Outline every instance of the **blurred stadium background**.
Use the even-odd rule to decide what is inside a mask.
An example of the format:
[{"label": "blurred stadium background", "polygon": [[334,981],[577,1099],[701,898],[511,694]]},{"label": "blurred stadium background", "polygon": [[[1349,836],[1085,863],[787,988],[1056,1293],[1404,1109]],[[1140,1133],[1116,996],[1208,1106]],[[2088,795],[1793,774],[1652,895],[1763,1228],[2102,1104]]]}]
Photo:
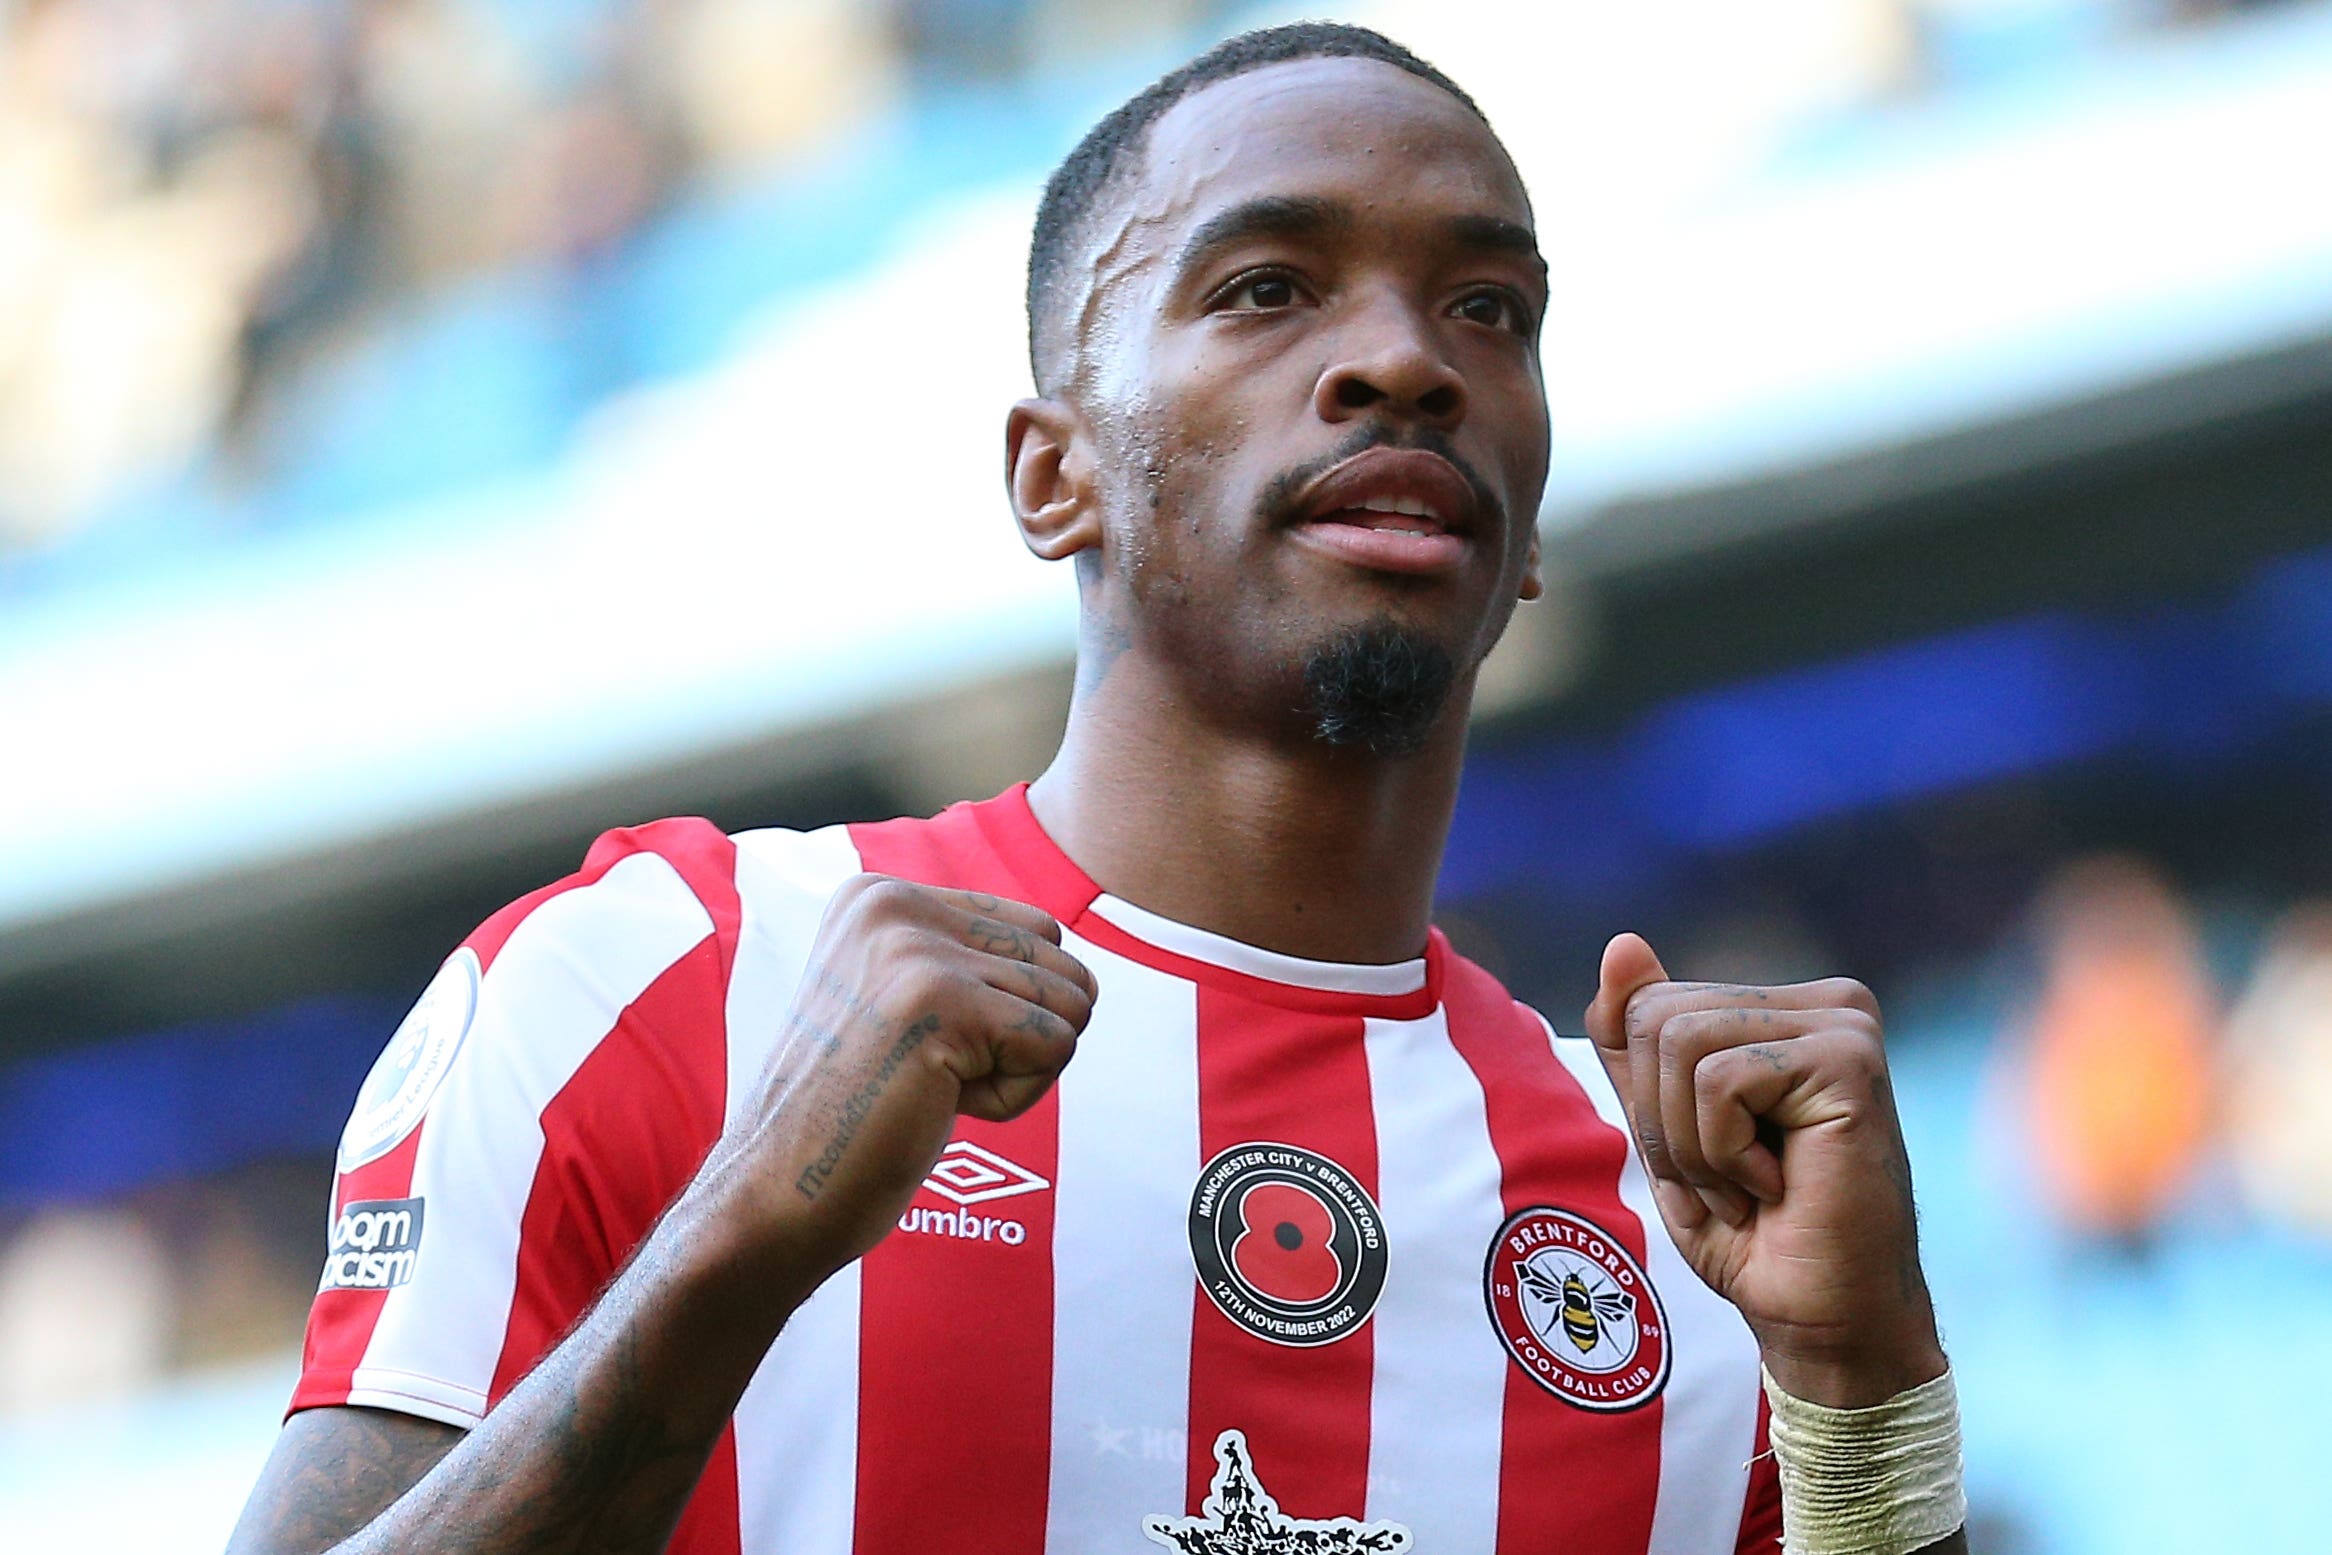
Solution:
[{"label": "blurred stadium background", "polygon": [[1072,589],[1012,543],[996,477],[1001,408],[1022,390],[1018,267],[1040,177],[1099,111],[1215,35],[1309,11],[1380,24],[1469,84],[1524,163],[1556,274],[1546,345],[1558,452],[1543,530],[1557,584],[1495,661],[1445,881],[1451,932],[1547,1009],[1578,1009],[1606,933],[1638,926],[1689,976],[1770,978],[1850,969],[1889,1000],[1935,1289],[1965,1389],[1977,1548],[1989,1555],[2322,1550],[2332,1519],[2332,163],[2332,5],[2109,0],[1407,0],[1315,7],[1034,0],[0,0],[0,1547],[83,1552],[217,1550],[273,1432],[321,1256],[329,1152],[361,1073],[437,960],[486,911],[569,868],[599,829],[673,811],[747,826],[927,809],[1033,773],[1059,726],[1071,652]]}]

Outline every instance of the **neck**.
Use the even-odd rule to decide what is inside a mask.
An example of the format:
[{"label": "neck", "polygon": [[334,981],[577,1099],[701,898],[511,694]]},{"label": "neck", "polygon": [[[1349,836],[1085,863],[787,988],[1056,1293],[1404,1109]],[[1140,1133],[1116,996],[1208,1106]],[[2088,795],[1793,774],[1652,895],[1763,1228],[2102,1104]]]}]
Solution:
[{"label": "neck", "polygon": [[1281,953],[1324,961],[1390,963],[1421,954],[1430,923],[1433,889],[1456,797],[1471,679],[1459,685],[1424,751],[1399,759],[1220,725],[1129,652],[1092,684],[1081,683],[1059,753],[1029,795],[1044,828],[1106,892],[1166,917]]}]

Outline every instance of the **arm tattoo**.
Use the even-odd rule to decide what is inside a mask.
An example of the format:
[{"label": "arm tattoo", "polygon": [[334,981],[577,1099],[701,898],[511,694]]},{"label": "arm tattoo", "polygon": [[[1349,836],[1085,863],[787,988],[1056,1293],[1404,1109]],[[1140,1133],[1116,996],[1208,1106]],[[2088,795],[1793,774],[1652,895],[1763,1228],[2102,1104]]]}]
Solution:
[{"label": "arm tattoo", "polygon": [[619,1331],[604,1353],[604,1364],[574,1384],[538,1421],[540,1450],[534,1463],[486,1464],[490,1479],[516,1481],[538,1464],[536,1480],[508,1520],[470,1529],[463,1547],[477,1555],[518,1555],[522,1552],[628,1552],[662,1547],[703,1470],[710,1443],[669,1429],[648,1393],[634,1335]]},{"label": "arm tattoo", "polygon": [[871,1077],[843,1103],[838,1124],[819,1156],[797,1176],[796,1189],[804,1199],[815,1199],[837,1166],[863,1122],[908,1056],[940,1027],[939,1016],[930,1013],[906,1025]]},{"label": "arm tattoo", "polygon": [[319,1555],[366,1525],[416,1483],[463,1438],[459,1427],[362,1406],[307,1410],[288,1422],[235,1529],[227,1555]]}]

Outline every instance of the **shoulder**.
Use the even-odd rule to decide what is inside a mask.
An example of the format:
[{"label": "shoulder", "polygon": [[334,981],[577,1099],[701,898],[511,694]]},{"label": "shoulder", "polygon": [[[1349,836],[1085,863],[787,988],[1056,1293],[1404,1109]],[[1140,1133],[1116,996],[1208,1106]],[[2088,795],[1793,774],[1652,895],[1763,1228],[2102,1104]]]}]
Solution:
[{"label": "shoulder", "polygon": [[512,901],[489,917],[463,943],[463,948],[489,973],[509,955],[522,960],[590,948],[606,937],[651,931],[659,944],[677,937],[692,944],[735,918],[734,843],[708,820],[684,816],[608,831],[595,840],[577,871]]},{"label": "shoulder", "polygon": [[838,886],[861,868],[851,826],[838,825],[807,831],[771,827],[730,834],[702,817],[672,817],[607,831],[594,840],[577,871],[514,900],[491,916],[463,944],[486,970],[514,948],[521,955],[592,948],[610,936],[649,935],[656,943],[690,948],[709,937],[730,957],[748,917],[821,906]]},{"label": "shoulder", "polygon": [[1590,1038],[1565,1033],[1541,1011],[1511,994],[1489,971],[1453,950],[1437,929],[1434,944],[1441,997],[1453,1040],[1473,1059],[1478,1071],[1511,1086],[1526,1086],[1542,1093],[1554,1093],[1585,1106],[1566,1105],[1561,1114],[1583,1128],[1626,1131],[1614,1120],[1622,1115],[1618,1100]]},{"label": "shoulder", "polygon": [[1432,933],[1429,952],[1442,1003],[1453,1023],[1463,1022],[1470,1027],[1523,1038],[1542,1047],[1563,1040],[1557,1037],[1557,1026],[1537,1009],[1513,995],[1493,973],[1456,950],[1438,927]]}]

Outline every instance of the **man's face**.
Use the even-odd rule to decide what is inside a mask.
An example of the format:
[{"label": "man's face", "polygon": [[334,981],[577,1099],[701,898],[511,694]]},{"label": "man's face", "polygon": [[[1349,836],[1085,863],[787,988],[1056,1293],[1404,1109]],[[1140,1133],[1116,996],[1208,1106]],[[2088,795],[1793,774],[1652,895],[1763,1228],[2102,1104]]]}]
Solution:
[{"label": "man's face", "polygon": [[1267,67],[1197,91],[1154,124],[1140,173],[1100,216],[1076,397],[1092,433],[1104,540],[1101,608],[1130,642],[1164,655],[1227,706],[1286,712],[1303,702],[1305,670],[1325,645],[1363,633],[1424,646],[1469,673],[1496,640],[1518,596],[1535,591],[1534,525],[1548,460],[1548,422],[1535,336],[1547,299],[1526,196],[1511,163],[1483,123],[1434,85],[1377,61],[1327,58]]}]

